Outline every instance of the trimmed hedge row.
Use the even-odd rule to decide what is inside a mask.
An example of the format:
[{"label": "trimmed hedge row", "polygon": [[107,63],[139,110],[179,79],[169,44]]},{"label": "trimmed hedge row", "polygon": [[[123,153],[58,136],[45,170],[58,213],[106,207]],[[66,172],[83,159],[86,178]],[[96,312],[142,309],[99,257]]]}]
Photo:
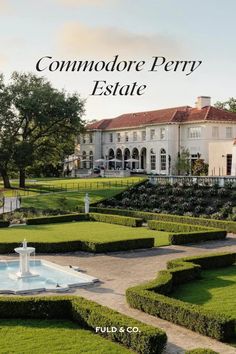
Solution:
[{"label": "trimmed hedge row", "polygon": [[145,221],[150,220],[158,220],[174,222],[183,223],[187,224],[198,225],[210,227],[223,229],[229,232],[236,233],[236,222],[232,221],[218,220],[212,219],[198,218],[185,216],[181,216],[168,214],[162,214],[146,212],[139,211],[133,210],[117,209],[107,208],[91,207],[90,210],[94,212],[104,213],[109,214],[113,214],[129,216],[141,218]]},{"label": "trimmed hedge row", "polygon": [[221,230],[208,230],[206,231],[200,231],[192,232],[180,233],[170,234],[169,236],[169,240],[170,244],[177,245],[185,244],[202,242],[204,241],[221,240],[225,239],[227,235],[227,231]]},{"label": "trimmed hedge row", "polygon": [[44,224],[59,223],[75,221],[85,221],[89,220],[89,215],[84,213],[79,213],[81,214],[69,214],[54,216],[39,217],[30,219],[27,219],[26,222],[27,225],[39,225]]},{"label": "trimmed hedge row", "polygon": [[153,230],[157,230],[162,231],[172,232],[176,233],[181,232],[201,231],[208,229],[211,230],[213,229],[211,228],[206,227],[180,223],[161,221],[157,220],[148,220],[148,227]]},{"label": "trimmed hedge row", "polygon": [[127,217],[125,216],[113,215],[98,213],[91,213],[89,214],[90,220],[101,222],[109,223],[113,224],[117,224],[125,226],[134,227],[141,227],[143,222],[144,221],[140,218]]},{"label": "trimmed hedge row", "polygon": [[0,220],[0,228],[4,228],[8,227],[10,223],[8,222],[10,221],[4,221]]},{"label": "trimmed hedge row", "polygon": [[197,349],[190,350],[185,352],[185,354],[219,354],[219,353],[214,351],[210,349],[204,348],[195,348]]},{"label": "trimmed hedge row", "polygon": [[68,319],[76,322],[83,327],[94,330],[98,327],[115,327],[127,329],[129,327],[137,327],[140,331],[136,333],[125,331],[118,331],[114,333],[103,333],[102,335],[110,340],[120,343],[129,348],[141,354],[160,354],[165,347],[167,339],[165,332],[158,328],[155,328],[113,310],[81,297],[74,297],[64,296],[56,297],[54,296],[50,297],[0,297],[0,318],[39,319]]},{"label": "trimmed hedge row", "polygon": [[146,284],[127,289],[126,294],[127,301],[131,307],[141,310],[150,314],[186,327],[189,329],[222,341],[226,341],[234,335],[235,321],[229,316],[204,309],[201,306],[188,303],[166,296],[172,292],[175,286],[200,277],[201,269],[208,269],[216,267],[232,265],[236,260],[236,253],[225,253],[212,254],[196,257],[181,258],[168,263],[168,270],[160,272],[158,277],[154,280]]},{"label": "trimmed hedge row", "polygon": [[226,238],[227,232],[223,230],[210,228],[205,226],[199,226],[188,224],[170,222],[166,222],[154,220],[148,220],[148,226],[150,229],[162,231],[173,232],[175,233],[169,235],[169,240],[170,244],[178,245],[179,244],[195,243],[204,241],[215,240],[221,240]]},{"label": "trimmed hedge row", "polygon": [[[154,238],[137,238],[135,239],[131,239],[114,241],[102,242],[94,242],[82,240],[78,240],[58,242],[28,242],[29,246],[35,247],[38,253],[56,253],[75,252],[80,251],[96,253],[114,252],[131,250],[138,249],[143,249],[150,248],[154,247]],[[0,254],[12,253],[14,248],[18,247],[20,243],[12,242],[8,242],[0,243]]]}]

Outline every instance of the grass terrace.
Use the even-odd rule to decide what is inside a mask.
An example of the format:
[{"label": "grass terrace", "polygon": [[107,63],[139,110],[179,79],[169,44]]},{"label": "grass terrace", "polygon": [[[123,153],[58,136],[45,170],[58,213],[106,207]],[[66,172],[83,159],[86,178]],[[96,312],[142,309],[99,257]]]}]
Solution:
[{"label": "grass terrace", "polygon": [[1,353],[7,353],[42,354],[43,348],[47,348],[46,351],[51,354],[65,353],[70,354],[88,354],[92,353],[97,354],[130,354],[134,352],[120,345],[98,335],[87,329],[83,329],[77,324],[69,321],[43,320],[0,320],[0,326],[1,336],[0,341]]},{"label": "grass terrace", "polygon": [[12,242],[21,242],[25,237],[28,242],[55,242],[74,241],[79,240],[95,242],[105,242],[125,240],[129,239],[146,238],[154,237],[156,246],[168,245],[168,237],[169,233],[150,230],[146,228],[142,227],[135,228],[119,225],[110,224],[101,222],[80,221],[80,222],[61,223],[55,224],[20,226],[0,229],[0,243]]}]

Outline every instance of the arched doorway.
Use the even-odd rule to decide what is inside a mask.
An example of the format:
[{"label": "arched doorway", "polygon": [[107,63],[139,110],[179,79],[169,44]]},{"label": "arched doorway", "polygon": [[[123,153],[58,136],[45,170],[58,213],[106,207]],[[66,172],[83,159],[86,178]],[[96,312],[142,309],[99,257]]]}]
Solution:
[{"label": "arched doorway", "polygon": [[137,148],[134,148],[132,152],[132,159],[137,160],[133,162],[132,163],[132,169],[137,169],[141,168],[139,166],[139,152]]},{"label": "arched doorway", "polygon": [[142,148],[140,153],[141,157],[141,169],[146,170],[146,166],[147,154],[147,150],[144,146],[144,148]]},{"label": "arched doorway", "polygon": [[[123,164],[122,157],[122,151],[119,147],[116,151],[116,160],[117,158],[116,164],[116,168],[121,169]],[[121,161],[118,161],[119,160]]]},{"label": "arched doorway", "polygon": [[124,169],[130,168],[130,166],[129,162],[125,161],[128,160],[131,158],[130,150],[127,148],[125,148],[124,153]]},{"label": "arched doorway", "polygon": [[109,161],[115,158],[115,154],[113,149],[109,149],[108,154],[108,169],[114,169],[115,167],[115,163],[111,161]]}]

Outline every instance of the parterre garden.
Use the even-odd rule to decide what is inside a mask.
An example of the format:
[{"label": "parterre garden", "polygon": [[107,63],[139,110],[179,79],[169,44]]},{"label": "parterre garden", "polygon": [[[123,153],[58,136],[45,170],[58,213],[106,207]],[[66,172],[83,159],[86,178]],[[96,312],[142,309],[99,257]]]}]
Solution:
[{"label": "parterre garden", "polygon": [[[118,209],[113,207],[114,198],[107,202],[90,207],[90,214],[82,214],[83,208],[78,208],[77,212],[61,215],[26,218],[26,225],[9,228],[9,221],[0,221],[0,253],[8,253],[25,238],[36,247],[38,252],[55,253],[76,251],[101,252],[121,251],[142,248],[159,247],[174,244],[186,244],[214,240],[225,240],[227,232],[236,233],[236,224],[231,217],[226,220],[209,219],[188,215],[178,215],[156,212],[147,212],[127,207],[121,202]],[[12,320],[0,322],[0,327],[10,333],[16,325],[16,335],[28,344],[28,352],[32,351],[32,345],[29,340],[32,336],[32,331],[36,331],[40,341],[44,332],[48,330],[48,340],[53,335],[54,341],[50,353],[58,353],[56,346],[66,348],[66,353],[72,353],[75,347],[80,345],[82,339],[84,344],[78,353],[90,353],[92,347],[100,353],[122,353],[135,352],[148,354],[161,353],[166,345],[166,335],[162,330],[149,326],[82,298],[76,297],[37,297],[33,298],[15,297],[0,298],[0,318],[12,318]],[[165,319],[221,341],[236,342],[235,332],[236,320],[235,307],[236,253],[219,253],[187,258],[177,259],[167,264],[167,269],[160,272],[156,279],[148,283],[127,289],[126,297],[130,306],[155,316]],[[121,332],[103,334],[107,338],[119,344],[112,343],[95,335],[93,330],[100,325],[121,327],[134,326],[141,328],[141,332],[135,333]],[[13,340],[11,353],[19,353]],[[142,187],[137,185],[131,188],[131,193]],[[198,349],[195,353],[214,353]],[[219,311],[219,299],[225,304]],[[72,338],[72,341],[64,342],[65,337]],[[48,195],[41,195],[35,198],[46,197],[50,199]],[[118,196],[115,200],[122,201],[122,197]],[[3,348],[6,342],[7,335],[3,340]],[[33,353],[41,354],[36,348]],[[104,208],[104,204],[108,204],[109,208]],[[56,325],[59,319],[61,326]],[[151,188],[148,184],[145,188]]]}]

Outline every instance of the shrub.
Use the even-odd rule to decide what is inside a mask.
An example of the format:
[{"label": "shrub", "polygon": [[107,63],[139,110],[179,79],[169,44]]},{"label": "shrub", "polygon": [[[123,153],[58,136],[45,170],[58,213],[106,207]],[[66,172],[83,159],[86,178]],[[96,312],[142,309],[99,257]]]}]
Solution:
[{"label": "shrub", "polygon": [[127,301],[131,307],[141,310],[147,313],[186,327],[200,333],[222,341],[229,339],[234,335],[235,320],[226,315],[207,310],[198,305],[188,303],[166,296],[171,293],[174,287],[182,283],[199,277],[201,269],[208,269],[216,267],[232,265],[236,259],[236,253],[228,253],[211,254],[173,260],[168,263],[168,270],[160,272],[158,277],[154,280],[146,284],[127,289],[126,294]]},{"label": "shrub", "polygon": [[74,221],[84,221],[89,220],[89,216],[90,215],[81,213],[82,214],[69,214],[56,216],[38,217],[40,218],[27,219],[26,222],[27,225],[39,225],[43,224],[60,223]]},{"label": "shrub", "polygon": [[148,223],[148,227],[153,230],[165,231],[170,232],[184,232],[205,230],[210,228],[194,225],[189,224],[177,223],[173,222],[169,222],[154,220],[149,220]]},{"label": "shrub", "polygon": [[4,228],[8,227],[10,223],[8,222],[10,221],[4,221],[0,220],[0,228]]},{"label": "shrub", "polygon": [[219,354],[219,353],[214,351],[210,349],[204,348],[195,348],[197,349],[193,349],[185,352],[185,354]]},{"label": "shrub", "polygon": [[[28,242],[28,245],[36,248],[38,253],[58,253],[73,252],[82,251],[96,253],[114,252],[130,250],[137,249],[141,249],[150,248],[154,247],[154,238],[139,238],[135,239],[131,239],[115,241],[103,242],[96,242],[80,240],[59,242]],[[14,248],[18,247],[20,243],[12,242],[5,243],[0,243],[0,253],[4,254],[12,252]]]},{"label": "shrub", "polygon": [[176,245],[192,243],[196,243],[205,241],[218,240],[222,240],[226,238],[227,234],[227,232],[223,230],[210,230],[206,231],[200,231],[192,232],[178,233],[170,234],[169,236],[169,240],[170,244]]},{"label": "shrub", "polygon": [[89,214],[90,220],[108,223],[115,224],[132,227],[141,227],[143,222],[144,221],[140,218],[127,217],[125,216],[113,215],[98,213],[91,213]]},{"label": "shrub", "polygon": [[191,217],[168,214],[154,213],[147,212],[134,210],[114,209],[106,208],[95,208],[91,207],[90,210],[96,212],[111,214],[124,215],[141,218],[145,221],[150,220],[158,220],[189,224],[205,226],[209,227],[222,229],[228,232],[236,233],[236,222],[232,221],[220,220]]},{"label": "shrub", "polygon": [[164,331],[146,324],[91,301],[78,296],[76,297],[63,296],[57,297],[53,296],[49,297],[0,297],[0,318],[7,318],[34,319],[69,319],[78,323],[82,327],[96,330],[96,327],[117,327],[126,329],[128,327],[137,327],[141,331],[136,333],[125,331],[126,332],[104,333],[102,335],[113,341],[120,343],[129,348],[141,354],[160,354],[166,345],[167,337]]}]

